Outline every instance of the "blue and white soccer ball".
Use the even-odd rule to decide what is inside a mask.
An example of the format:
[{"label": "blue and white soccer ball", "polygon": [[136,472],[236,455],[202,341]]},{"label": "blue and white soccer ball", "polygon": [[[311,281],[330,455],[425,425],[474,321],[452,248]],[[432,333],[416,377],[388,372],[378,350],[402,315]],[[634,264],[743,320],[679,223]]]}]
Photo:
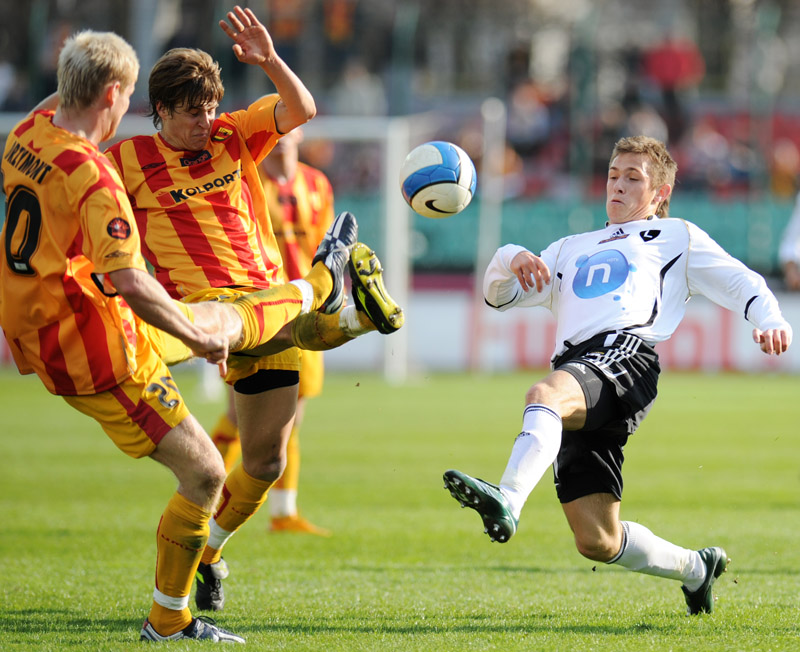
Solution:
[{"label": "blue and white soccer ball", "polygon": [[429,218],[443,218],[459,213],[469,204],[475,192],[477,175],[474,164],[465,151],[456,145],[445,141],[430,141],[415,148],[409,153],[402,165],[400,179],[402,194],[406,201],[416,213]]}]

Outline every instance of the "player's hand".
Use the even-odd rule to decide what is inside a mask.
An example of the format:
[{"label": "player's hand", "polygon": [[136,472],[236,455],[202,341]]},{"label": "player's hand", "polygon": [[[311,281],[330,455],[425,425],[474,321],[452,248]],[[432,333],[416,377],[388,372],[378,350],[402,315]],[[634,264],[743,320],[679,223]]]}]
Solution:
[{"label": "player's hand", "polygon": [[241,62],[256,65],[260,65],[269,59],[275,56],[274,44],[265,26],[259,22],[252,10],[248,8],[243,9],[237,5],[232,12],[227,13],[228,22],[221,20],[219,24],[223,31],[234,41],[233,50],[237,58]]},{"label": "player's hand", "polygon": [[517,278],[524,291],[527,291],[535,286],[537,291],[541,292],[545,284],[549,284],[551,279],[550,270],[541,258],[528,251],[524,251],[517,254],[511,261],[510,268]]},{"label": "player's hand", "polygon": [[753,338],[756,343],[760,345],[761,350],[768,355],[779,355],[787,351],[791,343],[792,337],[791,331],[786,329],[770,329],[762,332],[760,329],[755,328],[753,331]]},{"label": "player's hand", "polygon": [[223,376],[227,373],[227,360],[229,352],[227,337],[214,334],[204,334],[201,338],[189,345],[196,356],[204,358],[209,364],[215,364],[219,366],[220,370],[220,375]]}]

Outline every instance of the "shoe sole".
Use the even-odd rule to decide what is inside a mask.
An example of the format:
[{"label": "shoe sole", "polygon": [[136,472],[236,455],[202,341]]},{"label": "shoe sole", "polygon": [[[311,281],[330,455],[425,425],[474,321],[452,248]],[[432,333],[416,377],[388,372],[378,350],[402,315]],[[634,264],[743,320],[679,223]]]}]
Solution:
[{"label": "shoe sole", "polygon": [[351,250],[349,267],[351,280],[351,291],[357,308],[364,312],[382,334],[389,334],[395,332],[404,325],[404,315],[403,311],[387,292],[383,282],[381,264],[374,251],[362,243],[357,243]]},{"label": "shoe sole", "polygon": [[492,542],[506,543],[516,531],[516,526],[503,514],[497,515],[497,499],[487,494],[476,487],[470,486],[470,481],[465,475],[453,470],[448,470],[443,477],[445,487],[456,500],[464,507],[468,507],[476,511],[480,515],[484,525],[484,531],[489,537]]}]

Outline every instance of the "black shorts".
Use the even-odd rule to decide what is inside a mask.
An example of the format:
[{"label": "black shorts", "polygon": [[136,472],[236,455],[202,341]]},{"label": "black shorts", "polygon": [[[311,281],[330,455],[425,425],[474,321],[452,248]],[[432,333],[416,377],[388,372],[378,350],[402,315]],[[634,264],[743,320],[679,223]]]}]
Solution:
[{"label": "black shorts", "polygon": [[633,434],[648,413],[657,395],[657,383],[660,372],[658,356],[653,348],[638,337],[627,333],[603,333],[575,346],[569,345],[567,350],[554,360],[553,368],[570,373],[582,386],[587,406],[586,424],[578,431],[563,431],[561,447],[554,465],[555,484],[560,503],[566,503],[592,493],[610,493],[620,500],[622,495],[623,484],[621,468],[624,460],[623,449],[629,435]]},{"label": "black shorts", "polygon": [[249,395],[253,395],[279,388],[292,386],[299,384],[299,371],[294,370],[274,369],[259,369],[254,374],[238,380],[233,385],[234,390],[239,393]]}]

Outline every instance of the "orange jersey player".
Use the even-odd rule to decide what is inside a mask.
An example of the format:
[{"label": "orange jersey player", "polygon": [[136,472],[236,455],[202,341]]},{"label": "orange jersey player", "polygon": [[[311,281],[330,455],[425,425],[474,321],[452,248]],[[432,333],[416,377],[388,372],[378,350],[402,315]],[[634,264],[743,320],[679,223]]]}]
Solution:
[{"label": "orange jersey player", "polygon": [[53,111],[36,111],[17,126],[8,138],[3,158],[4,187],[7,198],[7,213],[0,259],[0,321],[20,370],[37,373],[51,393],[72,396],[98,393],[110,389],[129,376],[136,364],[137,319],[128,305],[110,296],[103,283],[106,273],[131,268],[146,271],[129,202],[117,174],[91,142],[53,124]]},{"label": "orange jersey player", "polygon": [[129,193],[134,199],[134,214],[141,230],[145,255],[154,266],[156,277],[173,296],[183,297],[211,287],[232,287],[266,288],[282,282],[280,253],[270,224],[257,166],[279,137],[274,118],[278,95],[270,95],[257,101],[246,110],[223,114],[211,124],[208,139],[199,151],[191,152],[173,146],[160,134],[134,137],[112,146],[107,153],[120,171]]},{"label": "orange jersey player", "polygon": [[[331,184],[323,172],[299,161],[299,144],[302,140],[302,128],[296,128],[278,141],[270,153],[259,166],[259,170],[274,231],[282,256],[285,273],[288,279],[303,278],[310,270],[314,253],[334,217],[334,199]],[[299,430],[303,419],[306,399],[318,396],[322,390],[324,371],[322,351],[302,351],[296,417],[287,445],[286,468],[269,493],[270,529],[274,532],[295,532],[329,536],[331,532],[315,525],[300,515],[297,506],[300,465]],[[241,451],[233,394],[229,392],[229,406],[212,431],[212,439],[222,454],[227,468],[232,468]]]},{"label": "orange jersey player", "polygon": [[[116,34],[85,31],[68,38],[59,56],[58,110],[36,110],[11,131],[1,160],[8,211],[0,239],[0,323],[22,373],[36,372],[48,389],[76,409],[94,418],[119,448],[133,457],[149,456],[169,467],[180,483],[162,515],[158,529],[157,559],[152,606],[140,636],[147,639],[202,639],[243,643],[244,639],[192,616],[188,604],[192,581],[208,531],[208,521],[224,480],[224,465],[197,421],[192,417],[160,356],[168,334],[149,327],[146,321],[170,334],[179,347],[189,348],[215,362],[224,362],[228,352],[228,335],[209,333],[198,325],[209,304],[189,308],[174,301],[147,272],[140,250],[138,231],[120,178],[98,149],[98,143],[113,136],[129,104],[140,65],[132,48]],[[212,311],[233,316],[229,306],[211,305]],[[232,339],[242,327],[234,317]]]},{"label": "orange jersey player", "polygon": [[[284,281],[280,258],[256,168],[281,136],[314,116],[316,108],[311,94],[275,51],[271,36],[252,11],[237,6],[220,25],[233,42],[233,51],[239,61],[262,69],[278,93],[257,100],[245,109],[216,116],[224,92],[219,66],[205,51],[178,47],[165,53],[155,64],[149,75],[150,114],[159,133],[125,140],[111,148],[107,155],[119,171],[131,201],[143,241],[143,252],[155,267],[157,276],[172,296],[189,303],[212,300],[252,307],[245,316],[240,347],[249,353],[230,357],[226,380],[235,390],[236,416],[241,433],[243,460],[229,472],[223,491],[224,498],[209,523],[210,535],[198,569],[195,602],[200,609],[221,610],[225,600],[221,582],[229,573],[221,552],[227,541],[259,508],[286,465],[286,448],[296,411],[300,358],[298,348],[268,349],[258,348],[286,323],[292,343],[310,348],[330,348],[371,330],[394,331],[402,325],[402,311],[385,293],[375,253],[354,248],[357,231],[356,219],[346,211],[335,218],[318,249],[307,277],[284,284],[281,296],[270,306],[262,295]],[[343,291],[341,276],[333,272],[350,258],[351,279],[356,278],[357,306],[342,309]]]}]

